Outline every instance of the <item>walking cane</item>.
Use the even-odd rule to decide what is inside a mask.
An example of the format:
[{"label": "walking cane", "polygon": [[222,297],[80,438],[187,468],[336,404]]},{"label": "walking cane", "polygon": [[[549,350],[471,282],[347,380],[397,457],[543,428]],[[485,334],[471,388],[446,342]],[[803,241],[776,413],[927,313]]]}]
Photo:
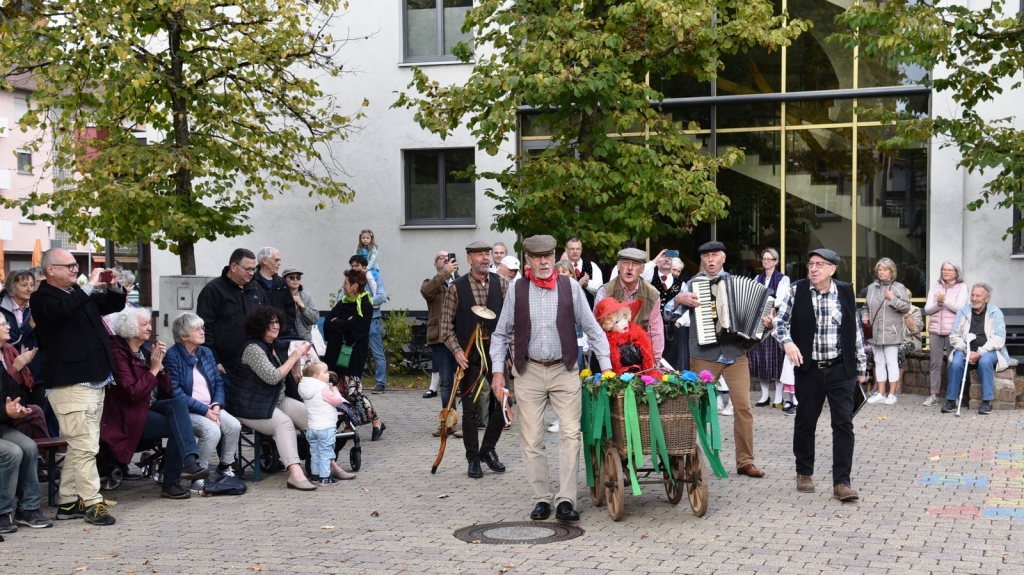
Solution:
[{"label": "walking cane", "polygon": [[957,410],[955,414],[956,417],[960,417],[960,412],[963,394],[969,369],[970,343],[976,339],[976,335],[973,333],[968,333],[965,337],[966,347],[964,359],[964,372],[959,392],[959,395],[957,403]]}]

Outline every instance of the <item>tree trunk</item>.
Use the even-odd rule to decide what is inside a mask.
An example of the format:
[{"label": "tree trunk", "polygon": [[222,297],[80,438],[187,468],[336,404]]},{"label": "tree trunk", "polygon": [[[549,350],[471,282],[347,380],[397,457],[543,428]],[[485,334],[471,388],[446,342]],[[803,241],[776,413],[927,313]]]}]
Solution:
[{"label": "tree trunk", "polygon": [[[180,157],[185,157],[190,145],[190,127],[184,76],[183,72],[184,64],[181,53],[183,11],[172,12],[168,25],[168,41],[171,57],[171,73],[170,92],[173,113],[172,128],[174,147],[178,150]],[[182,196],[187,204],[192,204],[192,176],[191,169],[186,164],[182,164],[174,175],[175,185],[174,195]],[[196,266],[194,248],[195,242],[191,239],[178,239],[178,246],[181,269],[183,275],[196,275]]]},{"label": "tree trunk", "polygon": [[178,241],[178,250],[182,275],[196,275],[196,270],[195,251],[194,249],[195,243],[191,241]]}]

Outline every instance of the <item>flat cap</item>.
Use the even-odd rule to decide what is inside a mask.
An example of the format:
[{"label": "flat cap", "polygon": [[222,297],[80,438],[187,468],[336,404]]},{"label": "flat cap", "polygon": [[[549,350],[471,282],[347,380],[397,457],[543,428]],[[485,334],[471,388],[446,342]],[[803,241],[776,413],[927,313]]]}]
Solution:
[{"label": "flat cap", "polygon": [[466,252],[470,253],[482,251],[491,251],[491,245],[482,241],[477,240],[473,242],[466,246]]},{"label": "flat cap", "polygon": [[838,266],[841,260],[839,255],[833,250],[826,248],[819,248],[808,252],[808,257],[816,255],[826,260],[830,263]]},{"label": "flat cap", "polygon": [[647,256],[646,252],[637,248],[626,248],[618,251],[617,259],[624,259],[636,261],[642,263],[646,263],[647,259]]},{"label": "flat cap", "polygon": [[506,269],[520,271],[520,263],[519,259],[513,256],[505,256],[499,264],[505,265]]},{"label": "flat cap", "polygon": [[525,239],[523,242],[524,251],[531,254],[546,254],[554,252],[557,244],[555,238],[549,235],[536,235]]},{"label": "flat cap", "polygon": [[703,244],[699,247],[698,252],[701,256],[705,253],[720,251],[725,252],[726,249],[724,243],[717,241],[710,241]]},{"label": "flat cap", "polygon": [[286,278],[290,275],[296,274],[301,276],[304,273],[298,269],[294,268],[285,268],[280,275],[282,278]]}]

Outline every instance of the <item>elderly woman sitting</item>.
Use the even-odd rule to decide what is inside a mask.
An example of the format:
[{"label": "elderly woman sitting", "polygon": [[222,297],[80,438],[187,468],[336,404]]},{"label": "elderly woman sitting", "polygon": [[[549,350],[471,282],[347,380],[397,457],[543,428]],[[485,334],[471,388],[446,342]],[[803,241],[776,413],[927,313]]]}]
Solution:
[{"label": "elderly woman sitting", "polygon": [[156,344],[151,352],[145,345],[152,333],[151,312],[146,308],[127,308],[118,314],[113,323],[115,335],[111,336],[116,385],[107,387],[102,416],[101,438],[111,449],[116,459],[125,465],[132,460],[140,439],[156,439],[169,438],[165,456],[162,497],[174,499],[187,499],[191,495],[179,485],[180,479],[193,480],[206,479],[210,472],[197,464],[198,453],[186,402],[180,398],[155,400],[157,387],[168,396],[171,392],[171,380],[163,366],[166,349],[163,343]]},{"label": "elderly woman sitting", "polygon": [[285,395],[286,384],[297,386],[296,374],[300,359],[311,347],[311,343],[303,342],[289,355],[288,342],[277,339],[287,320],[283,311],[269,306],[259,306],[247,315],[245,327],[249,339],[244,346],[241,356],[234,367],[232,383],[227,391],[227,408],[246,426],[260,433],[274,437],[281,459],[288,468],[290,475],[287,481],[287,488],[310,491],[317,489],[304,474],[298,452],[296,429],[305,430],[308,420],[305,406],[302,402]]},{"label": "elderly woman sitting", "polygon": [[[184,400],[188,406],[193,432],[198,439],[198,466],[207,468],[213,452],[217,448],[219,463],[217,471],[220,476],[234,476],[231,465],[234,461],[242,425],[223,408],[225,401],[225,386],[212,351],[203,345],[205,341],[204,321],[195,313],[184,313],[173,322],[172,332],[175,343],[167,352],[163,363],[172,381],[173,396]],[[204,480],[199,480],[192,485],[192,492],[201,492]]]}]

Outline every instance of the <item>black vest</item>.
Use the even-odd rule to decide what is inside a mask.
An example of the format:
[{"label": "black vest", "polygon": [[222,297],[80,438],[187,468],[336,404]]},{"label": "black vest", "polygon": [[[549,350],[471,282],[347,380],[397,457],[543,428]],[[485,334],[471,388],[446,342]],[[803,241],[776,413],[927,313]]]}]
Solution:
[{"label": "black vest", "polygon": [[[588,275],[588,276],[592,281],[594,277],[593,272],[593,262],[581,259],[581,269],[576,275],[577,281],[584,274]],[[586,297],[590,307],[591,311],[594,307],[594,302],[595,296],[585,289],[584,294]]]},{"label": "black vest", "polygon": [[[817,321],[812,300],[812,287],[809,280],[803,279],[793,283],[796,288],[791,319],[791,336],[805,360],[797,369],[807,371],[812,363],[813,343],[817,327]],[[858,317],[855,298],[851,283],[832,280],[836,284],[842,317],[840,328],[840,350],[846,375],[851,378],[857,377],[856,341]]]},{"label": "black vest", "polygon": [[477,281],[467,274],[453,282],[458,298],[458,302],[453,321],[453,327],[459,346],[465,350],[471,336],[479,322],[487,335],[485,342],[485,349],[489,353],[490,335],[496,327],[497,319],[501,315],[504,297],[501,288],[501,280],[495,273],[488,273],[488,293],[485,306],[495,314],[495,319],[485,320],[473,313],[472,307],[478,305],[469,281]]},{"label": "black vest", "polygon": [[675,297],[679,292],[681,288],[682,282],[674,278],[672,286],[667,288],[664,285],[661,279],[658,269],[655,269],[652,278],[651,285],[657,289],[660,295],[661,307],[663,310],[667,303]]},{"label": "black vest", "polygon": [[285,378],[275,385],[269,385],[258,376],[253,369],[241,361],[241,356],[248,345],[254,344],[260,347],[272,364],[276,367],[280,367],[281,361],[271,353],[272,346],[263,339],[250,339],[242,348],[233,371],[233,380],[227,390],[225,409],[233,415],[247,419],[270,419],[277,404],[277,400],[282,387],[286,384]]}]

